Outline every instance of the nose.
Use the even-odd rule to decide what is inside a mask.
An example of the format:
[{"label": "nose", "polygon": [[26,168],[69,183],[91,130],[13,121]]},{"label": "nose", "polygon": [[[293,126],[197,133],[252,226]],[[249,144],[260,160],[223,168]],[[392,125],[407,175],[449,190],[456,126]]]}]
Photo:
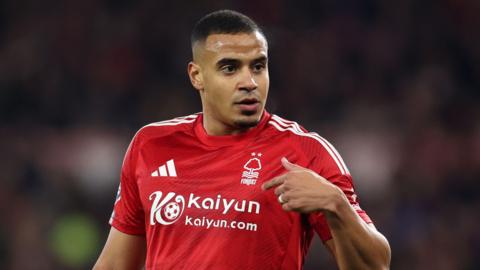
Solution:
[{"label": "nose", "polygon": [[255,79],[255,77],[251,70],[249,69],[243,71],[240,79],[239,86],[239,90],[251,92],[250,91],[256,90],[258,86],[258,84]]}]

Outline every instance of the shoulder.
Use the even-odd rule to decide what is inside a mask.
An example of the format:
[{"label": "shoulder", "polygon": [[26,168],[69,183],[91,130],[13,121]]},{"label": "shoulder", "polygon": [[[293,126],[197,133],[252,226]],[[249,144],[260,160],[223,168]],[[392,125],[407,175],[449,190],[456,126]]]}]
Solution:
[{"label": "shoulder", "polygon": [[162,121],[151,123],[144,126],[137,131],[133,139],[135,141],[137,141],[137,143],[144,142],[154,139],[158,139],[163,137],[167,137],[181,133],[187,132],[192,130],[194,123],[199,115],[200,114],[192,114],[190,115],[184,116]]},{"label": "shoulder", "polygon": [[299,136],[297,133],[308,133],[308,132],[305,128],[294,121],[288,120],[279,116],[275,114],[272,114],[269,120],[268,124],[273,127],[279,133],[291,134]]},{"label": "shoulder", "polygon": [[314,132],[310,132],[298,123],[294,121],[288,120],[274,114],[273,113],[268,123],[277,135],[278,136],[286,137],[290,143],[295,144],[308,145],[311,147],[324,147],[327,145],[327,141],[316,133]]},{"label": "shoulder", "polygon": [[289,137],[292,141],[292,143],[298,142],[299,143],[318,142],[321,146],[327,141],[314,132],[310,132],[298,123],[294,121],[288,120],[277,115],[273,114],[270,119],[268,123],[277,135],[285,136]]},{"label": "shoulder", "polygon": [[343,174],[349,174],[349,172],[345,165],[340,155],[333,145],[327,140],[315,132],[311,132],[306,129],[295,121],[288,120],[274,114],[273,113],[268,123],[275,131],[279,135],[284,136],[291,146],[293,146],[302,151],[306,156],[315,157],[320,157],[321,160],[329,159],[333,160],[340,169]]}]

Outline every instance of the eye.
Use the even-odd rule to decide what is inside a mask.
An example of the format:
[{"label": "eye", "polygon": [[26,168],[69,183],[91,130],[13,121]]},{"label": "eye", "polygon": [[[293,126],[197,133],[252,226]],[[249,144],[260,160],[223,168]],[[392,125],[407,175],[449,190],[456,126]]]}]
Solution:
[{"label": "eye", "polygon": [[258,73],[264,70],[266,66],[265,64],[261,63],[257,63],[255,64],[254,64],[252,68],[254,72]]},{"label": "eye", "polygon": [[236,71],[236,67],[233,65],[225,65],[220,68],[220,69],[223,73],[228,74],[232,74]]}]

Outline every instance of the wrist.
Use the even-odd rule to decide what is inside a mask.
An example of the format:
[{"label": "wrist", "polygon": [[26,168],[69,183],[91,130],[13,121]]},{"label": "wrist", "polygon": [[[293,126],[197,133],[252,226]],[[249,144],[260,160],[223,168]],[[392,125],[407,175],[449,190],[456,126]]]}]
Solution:
[{"label": "wrist", "polygon": [[349,205],[348,199],[347,198],[341,189],[335,186],[335,190],[332,195],[330,201],[330,202],[324,212],[328,219],[337,219],[342,215],[341,213],[345,211]]}]

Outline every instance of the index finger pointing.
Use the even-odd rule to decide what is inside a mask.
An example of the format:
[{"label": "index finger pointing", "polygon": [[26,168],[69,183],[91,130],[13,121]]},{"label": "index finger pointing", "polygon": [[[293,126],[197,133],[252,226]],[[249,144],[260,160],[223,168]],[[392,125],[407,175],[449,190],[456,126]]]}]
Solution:
[{"label": "index finger pointing", "polygon": [[275,177],[268,181],[263,184],[262,187],[263,190],[267,190],[273,187],[283,184],[286,178],[286,174],[285,174]]}]

